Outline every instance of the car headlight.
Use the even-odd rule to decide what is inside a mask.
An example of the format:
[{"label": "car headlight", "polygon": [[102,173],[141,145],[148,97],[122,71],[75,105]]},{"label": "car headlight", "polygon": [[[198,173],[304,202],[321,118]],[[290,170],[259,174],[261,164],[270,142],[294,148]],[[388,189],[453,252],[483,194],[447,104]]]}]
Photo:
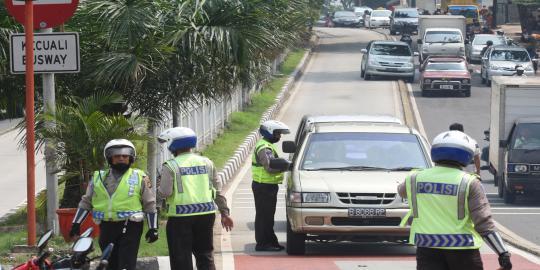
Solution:
[{"label": "car headlight", "polygon": [[462,82],[464,84],[468,84],[469,82],[469,80],[467,79],[463,79]]},{"label": "car headlight", "polygon": [[314,193],[316,192],[311,192],[307,193],[306,191],[306,193],[302,193],[302,202],[305,203],[326,203],[328,202],[330,198],[330,193],[320,192]]},{"label": "car headlight", "polygon": [[424,83],[429,83],[427,84],[431,83],[431,79],[426,79],[425,78]]},{"label": "car headlight", "polygon": [[526,164],[508,164],[508,168],[507,168],[509,173],[528,173],[529,169],[529,166]]}]

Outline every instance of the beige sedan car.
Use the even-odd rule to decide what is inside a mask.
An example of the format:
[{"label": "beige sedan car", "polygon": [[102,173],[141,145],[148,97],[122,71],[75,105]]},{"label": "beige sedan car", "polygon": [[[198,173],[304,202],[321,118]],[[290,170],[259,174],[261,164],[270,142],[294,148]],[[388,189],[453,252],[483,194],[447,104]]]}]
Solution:
[{"label": "beige sedan car", "polygon": [[360,241],[377,242],[382,241],[407,242],[410,228],[398,226],[408,211],[407,199],[397,195],[397,186],[407,175],[411,169],[432,167],[428,151],[428,144],[417,131],[406,126],[397,118],[385,116],[307,116],[302,119],[294,141],[283,142],[283,151],[291,154],[292,163],[286,177],[287,181],[286,207],[287,217],[287,253],[293,255],[305,254],[305,241]]}]

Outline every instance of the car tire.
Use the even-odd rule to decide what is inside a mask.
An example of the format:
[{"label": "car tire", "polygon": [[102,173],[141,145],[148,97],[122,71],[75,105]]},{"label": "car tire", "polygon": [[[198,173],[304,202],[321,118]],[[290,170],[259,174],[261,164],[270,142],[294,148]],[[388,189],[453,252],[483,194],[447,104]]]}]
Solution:
[{"label": "car tire", "polygon": [[371,75],[370,75],[365,71],[364,70],[364,75],[363,76],[364,80],[368,81],[369,80],[371,79]]},{"label": "car tire", "polygon": [[422,97],[430,97],[432,93],[428,90],[422,90],[421,93]]},{"label": "car tire", "polygon": [[305,246],[306,234],[296,233],[292,231],[291,226],[289,221],[287,219],[286,250],[287,254],[290,255],[304,255],[305,253]]},{"label": "car tire", "polygon": [[464,89],[464,93],[463,91],[465,97],[470,97],[471,95],[471,90],[469,89],[465,90]]},{"label": "car tire", "polygon": [[505,181],[504,181],[498,185],[503,187],[503,197],[504,203],[508,204],[512,204],[514,203],[516,199],[516,195],[509,190],[506,185]]},{"label": "car tire", "polygon": [[410,84],[414,83],[414,74],[413,76],[406,78],[406,82],[408,83],[412,83]]}]

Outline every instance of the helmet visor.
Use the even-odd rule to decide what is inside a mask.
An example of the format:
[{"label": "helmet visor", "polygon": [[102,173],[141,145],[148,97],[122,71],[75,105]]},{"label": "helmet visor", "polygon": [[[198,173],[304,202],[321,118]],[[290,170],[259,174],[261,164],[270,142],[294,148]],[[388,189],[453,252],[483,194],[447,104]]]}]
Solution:
[{"label": "helmet visor", "polygon": [[106,157],[108,158],[113,156],[122,155],[128,155],[134,157],[135,157],[135,153],[133,149],[130,147],[113,147],[115,148],[110,148],[106,150]]}]

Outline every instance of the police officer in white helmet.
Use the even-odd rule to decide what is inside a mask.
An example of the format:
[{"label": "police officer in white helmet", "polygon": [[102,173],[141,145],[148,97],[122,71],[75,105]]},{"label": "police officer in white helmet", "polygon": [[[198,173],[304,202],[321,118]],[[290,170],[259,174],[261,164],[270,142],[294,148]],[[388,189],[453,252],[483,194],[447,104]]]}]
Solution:
[{"label": "police officer in white helmet", "polygon": [[274,223],[274,217],[276,209],[278,186],[283,180],[283,172],[276,169],[270,168],[270,162],[278,157],[277,151],[274,145],[281,139],[281,135],[290,133],[288,126],[279,121],[274,120],[264,121],[260,127],[259,131],[262,137],[257,143],[252,158],[252,174],[253,180],[252,185],[252,189],[254,196],[256,212],[255,223],[255,236],[256,242],[255,251],[282,251],[284,247],[280,245],[273,229]]},{"label": "police officer in white helmet", "polygon": [[152,182],[143,170],[130,168],[136,158],[136,148],[128,139],[115,139],[108,142],[104,148],[104,156],[109,165],[109,169],[94,172],[93,177],[79,204],[70,233],[71,238],[80,235],[80,225],[91,211],[94,220],[100,227],[99,245],[102,250],[110,243],[114,243],[114,248],[110,257],[107,269],[120,269],[135,270],[140,240],[143,229],[143,221],[146,217],[149,229],[145,236],[147,242],[151,243],[158,240],[158,220],[156,208],[156,198],[152,188]]},{"label": "police officer in white helmet", "polygon": [[221,195],[221,184],[217,178],[217,173],[212,161],[205,157],[193,153],[192,149],[196,147],[197,137],[192,129],[185,127],[176,127],[165,130],[157,139],[162,143],[167,143],[168,150],[174,155],[173,159],[169,160],[162,165],[161,180],[158,186],[158,201],[166,200],[166,211],[168,218],[166,230],[171,269],[180,270],[192,270],[192,253],[196,260],[197,270],[216,270],[213,254],[213,229],[215,218],[216,206],[221,215],[222,226],[228,231],[233,228],[233,221],[229,216],[229,210],[225,197]]},{"label": "police officer in white helmet", "polygon": [[408,199],[410,210],[407,216],[403,219],[402,226],[412,217],[410,237],[409,241],[417,246],[417,270],[445,269],[452,270],[483,270],[483,265],[479,250],[484,240],[499,257],[500,269],[507,270],[512,269],[510,254],[495,227],[491,214],[490,206],[483,189],[478,175],[465,172],[463,168],[470,163],[474,155],[475,147],[474,140],[461,131],[447,131],[436,136],[432,144],[431,157],[436,166],[420,171],[413,171],[398,188],[398,192],[401,197]]}]

